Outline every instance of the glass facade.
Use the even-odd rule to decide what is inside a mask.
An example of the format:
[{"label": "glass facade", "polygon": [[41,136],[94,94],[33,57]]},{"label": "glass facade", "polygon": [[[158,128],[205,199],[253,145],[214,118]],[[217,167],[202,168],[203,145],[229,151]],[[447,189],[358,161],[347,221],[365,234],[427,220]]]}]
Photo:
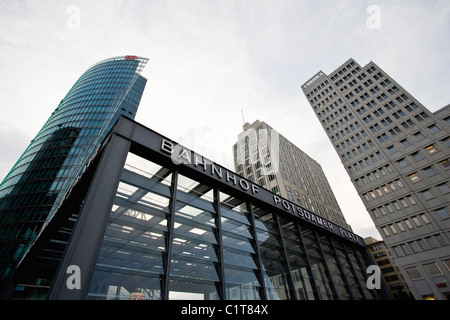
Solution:
[{"label": "glass facade", "polygon": [[0,185],[0,280],[11,273],[17,263],[25,254],[44,225],[49,221],[68,192],[93,156],[111,128],[121,114],[134,118],[147,80],[139,75],[149,59],[133,56],[126,56],[107,59],[95,64],[82,75],[61,102],[23,154]]},{"label": "glass facade", "polygon": [[129,152],[115,196],[86,299],[132,299],[137,296],[144,299],[157,300],[165,299],[244,300],[294,300],[378,299],[380,294],[366,288],[366,266],[371,264],[364,248],[305,225],[275,210],[269,210],[209,184]]},{"label": "glass facade", "polygon": [[[182,147],[172,154],[175,144],[151,130],[125,117],[121,117],[87,170],[83,174],[16,271],[6,293],[0,291],[0,296],[14,299],[163,300],[319,300],[387,299],[386,290],[367,290],[367,267],[374,263],[361,238],[291,203],[195,153],[189,153]],[[71,287],[70,272],[75,266],[80,272],[77,288]],[[186,160],[182,165],[176,158],[178,152]]]}]

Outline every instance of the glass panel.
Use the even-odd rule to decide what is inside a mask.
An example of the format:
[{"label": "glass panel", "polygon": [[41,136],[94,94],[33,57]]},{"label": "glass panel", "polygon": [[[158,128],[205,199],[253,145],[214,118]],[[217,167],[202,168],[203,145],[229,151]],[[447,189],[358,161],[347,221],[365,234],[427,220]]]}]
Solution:
[{"label": "glass panel", "polygon": [[290,292],[288,282],[288,277],[289,275],[286,262],[280,240],[277,223],[272,213],[266,211],[257,207],[253,207],[253,211],[255,220],[256,231],[259,245],[259,249],[262,261],[262,267],[263,277],[266,289],[267,298],[270,300],[286,300],[292,298]]},{"label": "glass panel", "polygon": [[[362,289],[365,295],[366,299],[375,299],[375,295],[380,295],[379,290],[369,290],[365,284],[367,280],[368,275],[366,272],[367,267],[371,264],[361,253],[357,248],[347,245],[347,251],[350,258],[350,261],[355,271],[360,283],[362,284]],[[360,268],[360,262],[364,266]]]},{"label": "glass panel", "polygon": [[308,266],[307,264],[306,257],[303,251],[300,234],[298,232],[297,225],[292,221],[280,217],[280,224],[286,249],[291,270],[295,289],[300,300],[315,300],[310,277],[307,271]]},{"label": "glass panel", "polygon": [[256,300],[261,298],[259,294],[260,288],[260,284],[256,275],[258,272],[257,261],[257,257],[254,250],[254,240],[251,233],[251,227],[246,202],[222,192],[220,192],[220,202],[222,234],[225,277],[226,285],[226,299],[231,300],[236,299]]},{"label": "glass panel", "polygon": [[160,279],[164,273],[163,268],[163,255],[166,251],[166,240],[168,229],[166,217],[169,213],[169,207],[171,175],[169,170],[156,165],[142,167],[148,171],[131,170],[129,159],[138,160],[136,156],[128,157],[121,179],[110,215],[91,282],[87,299],[161,299]]},{"label": "glass panel", "polygon": [[326,264],[329,270],[330,275],[335,287],[337,295],[340,300],[350,299],[350,296],[348,292],[348,288],[345,284],[343,276],[339,268],[339,263],[333,249],[331,241],[328,236],[324,235],[319,235],[319,237]]},{"label": "glass panel", "polygon": [[310,261],[312,273],[318,290],[319,296],[321,300],[333,300],[334,298],[333,292],[330,284],[329,279],[326,273],[326,269],[320,252],[320,248],[315,233],[312,229],[302,226],[301,225],[301,229],[308,257]]},{"label": "glass panel", "polygon": [[181,175],[178,175],[177,198],[175,213],[173,246],[170,267],[169,299],[203,299],[208,300],[219,299],[217,288],[220,281],[217,268],[219,260],[217,256],[218,248],[217,241],[216,214],[213,204],[213,192],[212,188]]},{"label": "glass panel", "polygon": [[362,294],[361,288],[358,284],[357,279],[353,271],[345,253],[345,249],[343,245],[340,240],[335,240],[334,243],[339,260],[341,264],[343,271],[348,283],[350,289],[355,300],[356,299],[363,299],[364,297]]}]

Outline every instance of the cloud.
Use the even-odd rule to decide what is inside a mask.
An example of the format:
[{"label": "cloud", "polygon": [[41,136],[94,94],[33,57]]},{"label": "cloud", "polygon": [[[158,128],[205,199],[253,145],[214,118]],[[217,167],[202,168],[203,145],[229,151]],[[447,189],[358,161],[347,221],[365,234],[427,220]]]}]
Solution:
[{"label": "cloud", "polygon": [[[449,1],[359,1],[347,0],[309,1],[287,0],[280,1],[184,0],[151,1],[131,0],[61,0],[19,1],[0,1],[0,89],[2,118],[15,123],[11,130],[22,134],[0,141],[0,147],[13,151],[11,141],[18,141],[13,145],[27,145],[80,75],[95,62],[112,56],[134,54],[151,58],[143,73],[148,81],[136,120],[169,137],[191,143],[197,151],[226,166],[232,167],[231,147],[242,128],[241,109],[244,109],[245,120],[251,122],[257,119],[266,121],[321,164],[330,182],[345,216],[358,232],[373,226],[340,161],[302,92],[300,86],[320,70],[330,73],[352,56],[363,66],[372,59],[418,99],[434,110],[447,104],[450,100],[449,73],[442,71],[450,64],[449,49],[446,32],[450,29],[449,22],[450,5]],[[381,14],[381,30],[367,29],[368,5],[379,5]],[[66,10],[72,5],[80,7],[80,28],[69,28],[66,23],[72,14]],[[9,165],[2,155],[0,176],[4,176],[16,160],[11,154]]]}]

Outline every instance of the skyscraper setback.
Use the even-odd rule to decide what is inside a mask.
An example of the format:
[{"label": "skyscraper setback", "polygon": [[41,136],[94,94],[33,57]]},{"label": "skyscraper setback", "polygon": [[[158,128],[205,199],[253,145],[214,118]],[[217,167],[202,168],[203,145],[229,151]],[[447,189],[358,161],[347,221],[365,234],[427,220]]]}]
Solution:
[{"label": "skyscraper setback", "polygon": [[450,228],[449,187],[450,105],[432,113],[377,65],[373,61],[362,67],[354,59],[350,59],[328,76],[321,70],[301,87],[305,95],[333,145],[377,228],[382,236],[403,276],[416,299],[449,299],[450,293],[445,280],[450,277]]},{"label": "skyscraper setback", "polygon": [[149,59],[135,56],[120,56],[100,61],[87,70],[78,80],[63,99],[34,139],[0,185],[0,281],[11,273],[17,263],[27,251],[44,225],[49,221],[61,202],[94,154],[108,132],[121,114],[134,118],[147,80],[139,75]]}]

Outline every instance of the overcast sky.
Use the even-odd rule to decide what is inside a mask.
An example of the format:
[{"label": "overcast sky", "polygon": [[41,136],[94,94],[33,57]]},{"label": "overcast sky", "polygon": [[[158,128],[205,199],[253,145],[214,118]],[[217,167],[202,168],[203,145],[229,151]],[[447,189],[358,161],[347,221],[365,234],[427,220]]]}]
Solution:
[{"label": "overcast sky", "polygon": [[397,1],[333,0],[121,0],[71,1],[59,0],[0,0],[0,181],[5,176],[80,75],[96,62],[111,57],[129,54],[139,55],[150,59],[142,75],[149,79],[135,120],[233,170],[231,148],[242,128],[241,108],[246,122],[265,121],[322,165],[345,217],[357,234],[381,239],[331,144],[301,90],[301,86],[320,70],[329,74],[351,57],[363,66],[372,60],[433,112],[450,103],[450,1],[416,0]]}]

